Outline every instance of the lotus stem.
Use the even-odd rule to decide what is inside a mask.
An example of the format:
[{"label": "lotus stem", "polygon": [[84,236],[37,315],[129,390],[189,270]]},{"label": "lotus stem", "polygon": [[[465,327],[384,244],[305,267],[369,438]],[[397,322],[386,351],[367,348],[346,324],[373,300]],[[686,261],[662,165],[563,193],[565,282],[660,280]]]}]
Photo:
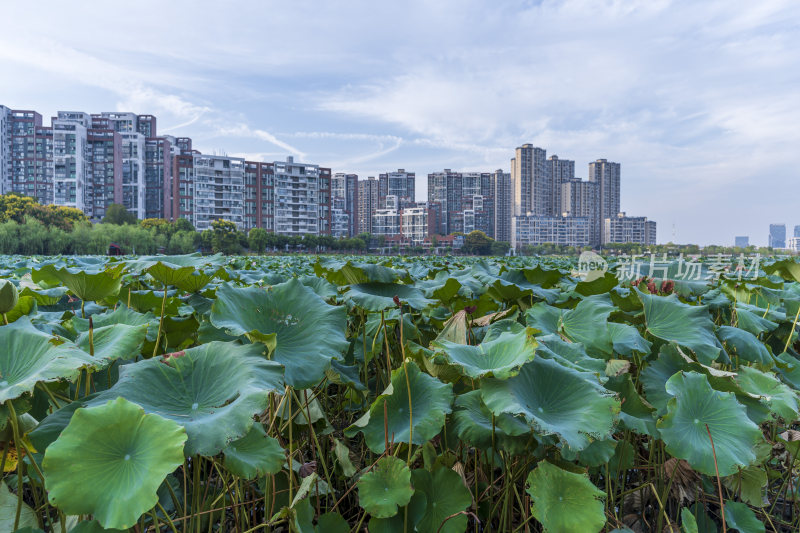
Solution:
[{"label": "lotus stem", "polygon": [[156,357],[158,351],[163,325],[167,295],[167,285],[164,285],[164,292],[162,302],[161,311],[158,330],[152,357]]},{"label": "lotus stem", "polygon": [[[724,507],[723,496],[717,461],[714,443],[708,424],[705,424],[709,437],[711,443],[712,451],[713,456],[718,488],[720,508],[720,513],[722,521],[722,527],[723,533],[727,532],[726,520],[724,511]],[[798,312],[800,315],[800,310]]]},{"label": "lotus stem", "polygon": [[7,313],[2,313],[4,324],[7,325],[9,324],[6,314]]},{"label": "lotus stem", "polygon": [[793,324],[783,350],[783,352],[786,352],[791,342],[792,337],[795,331],[796,326],[799,318],[800,318],[800,306],[799,306],[793,322]]}]

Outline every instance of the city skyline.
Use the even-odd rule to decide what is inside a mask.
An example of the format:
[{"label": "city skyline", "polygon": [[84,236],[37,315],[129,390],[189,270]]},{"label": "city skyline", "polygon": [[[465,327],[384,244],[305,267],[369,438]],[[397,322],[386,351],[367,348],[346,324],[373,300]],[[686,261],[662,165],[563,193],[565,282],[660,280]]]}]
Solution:
[{"label": "city skyline", "polygon": [[[659,242],[675,241],[705,244],[730,242],[734,235],[751,235],[753,244],[766,245],[769,220],[789,220],[794,209],[789,195],[775,194],[794,185],[793,161],[800,110],[795,104],[800,71],[795,43],[800,5],[785,1],[755,3],[603,2],[470,3],[402,6],[346,5],[297,3],[268,9],[243,3],[164,5],[143,1],[125,7],[98,3],[79,11],[60,3],[3,6],[6,19],[28,22],[8,25],[0,37],[0,100],[13,109],[34,108],[48,117],[60,109],[107,109],[158,114],[162,133],[192,137],[198,150],[264,161],[283,160],[286,155],[364,177],[403,167],[421,176],[446,168],[461,171],[509,170],[509,149],[529,142],[577,163],[576,177],[586,179],[585,164],[600,158],[623,163],[626,183],[621,199],[622,211],[645,214],[660,222]],[[419,180],[417,199],[426,198],[425,181]],[[398,28],[395,38],[387,38],[386,28]]]}]

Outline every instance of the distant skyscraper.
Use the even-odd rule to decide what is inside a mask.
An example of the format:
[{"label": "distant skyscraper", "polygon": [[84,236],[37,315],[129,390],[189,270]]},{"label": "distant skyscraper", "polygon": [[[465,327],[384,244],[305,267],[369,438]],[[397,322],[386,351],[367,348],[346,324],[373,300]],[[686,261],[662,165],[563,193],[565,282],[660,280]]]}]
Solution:
[{"label": "distant skyscraper", "polygon": [[359,233],[373,233],[372,220],[374,212],[380,207],[384,207],[379,204],[379,182],[374,176],[370,176],[367,180],[358,180],[358,194],[357,203],[358,229]]},{"label": "distant skyscraper", "polygon": [[194,210],[192,223],[199,232],[208,229],[215,220],[227,220],[235,223],[240,229],[244,229],[244,159],[240,158],[222,156],[194,154],[192,179],[194,184]]},{"label": "distant skyscraper", "polygon": [[735,239],[735,247],[741,248],[745,248],[749,246],[749,236],[736,236]]},{"label": "distant skyscraper", "polygon": [[551,182],[550,187],[552,194],[552,199],[548,214],[555,216],[561,215],[562,207],[561,194],[562,196],[562,184],[569,181],[573,180],[575,176],[574,167],[574,161],[562,159],[559,159],[557,155],[553,155],[547,159],[547,168],[548,176]]},{"label": "distant skyscraper", "polygon": [[647,217],[626,217],[624,212],[620,212],[615,216],[604,219],[604,243],[637,243],[645,245],[654,245],[656,242],[656,222],[647,219]]},{"label": "distant skyscraper", "polygon": [[796,225],[794,226],[793,235],[795,237],[800,237],[800,225]]},{"label": "distant skyscraper", "polygon": [[512,193],[510,173],[504,173],[500,168],[492,174],[492,194],[494,198],[494,218],[495,240],[505,242],[511,242]]},{"label": "distant skyscraper", "polygon": [[347,214],[348,236],[353,236],[359,233],[358,222],[358,176],[355,174],[335,173],[332,178],[331,183],[331,193],[334,200],[339,199],[343,200],[343,210]]},{"label": "distant skyscraper", "polygon": [[0,194],[5,194],[10,189],[11,159],[11,144],[10,140],[11,136],[11,110],[4,106],[0,105]]},{"label": "distant skyscraper", "polygon": [[768,246],[776,249],[781,249],[786,247],[786,224],[770,224],[769,229],[769,241]]},{"label": "distant skyscraper", "polygon": [[516,148],[515,156],[511,161],[511,177],[513,189],[513,205],[514,215],[549,215],[553,206],[552,193],[552,181],[549,176],[548,167],[546,159],[546,150],[536,147],[531,144],[525,144]]},{"label": "distant skyscraper", "polygon": [[428,205],[437,204],[439,212],[437,234],[446,235],[458,231],[463,232],[463,177],[461,173],[455,172],[449,169],[443,171],[428,174]]},{"label": "distant skyscraper", "polygon": [[415,172],[406,172],[405,169],[399,169],[395,172],[383,173],[379,175],[379,200],[382,204],[387,196],[392,195],[397,196],[401,208],[407,205],[415,204]]},{"label": "distant skyscraper", "polygon": [[609,162],[605,159],[599,159],[589,164],[589,181],[598,183],[599,193],[599,203],[597,231],[600,231],[599,242],[604,243],[606,232],[599,230],[604,227],[604,220],[612,218],[616,218],[620,210],[620,163]]}]

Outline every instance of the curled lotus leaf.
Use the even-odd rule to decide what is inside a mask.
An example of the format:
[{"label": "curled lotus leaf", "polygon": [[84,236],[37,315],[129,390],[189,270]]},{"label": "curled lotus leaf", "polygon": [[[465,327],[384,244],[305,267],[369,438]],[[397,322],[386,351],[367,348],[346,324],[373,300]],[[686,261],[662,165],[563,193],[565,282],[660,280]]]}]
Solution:
[{"label": "curled lotus leaf", "polygon": [[285,461],[285,453],[276,439],[269,437],[261,424],[255,423],[245,436],[233,442],[224,449],[224,466],[232,473],[244,479],[251,479],[268,474],[274,474],[280,471]]},{"label": "curled lotus leaf", "polygon": [[[667,413],[658,423],[658,429],[670,455],[686,460],[695,470],[710,476],[716,476],[714,451],[720,476],[727,476],[737,472],[739,468],[745,468],[756,461],[756,446],[764,440],[760,428],[748,418],[746,408],[736,400],[734,393],[715,391],[711,386],[706,375],[695,372],[679,371],[666,382],[666,391],[674,397],[667,403]],[[709,431],[713,440],[713,451]]]},{"label": "curled lotus leaf", "polygon": [[426,298],[421,290],[411,286],[392,283],[368,282],[352,285],[344,296],[358,306],[368,311],[378,312],[396,307],[395,296],[401,301],[408,304],[412,309],[422,310],[435,302]]},{"label": "curled lotus leaf", "polygon": [[88,331],[80,334],[74,343],[87,353],[93,352],[93,357],[103,360],[107,363],[117,359],[128,359],[138,355],[147,336],[148,325],[131,326],[123,324],[116,324],[92,329],[91,336]]},{"label": "curled lotus leaf", "polygon": [[589,533],[601,531],[606,521],[602,499],[606,494],[592,484],[587,475],[567,471],[543,460],[528,476],[526,490],[532,498],[532,514],[542,525],[545,532],[556,532],[579,531]]},{"label": "curled lotus leaf", "polygon": [[490,376],[502,379],[515,375],[521,366],[534,358],[537,342],[528,336],[526,331],[516,333],[505,332],[494,338],[483,342],[477,346],[455,343],[448,341],[441,341],[435,346],[442,351],[448,363],[460,367],[464,375],[473,378],[480,378]]},{"label": "curled lotus leaf", "polygon": [[697,356],[699,361],[704,364],[709,364],[718,358],[721,352],[718,341],[714,334],[714,325],[705,306],[693,306],[680,302],[676,295],[662,296],[647,294],[636,291],[643,305],[646,327],[648,332],[654,336],[666,341],[671,341],[691,349]]},{"label": "curled lotus leaf", "polygon": [[115,295],[119,292],[125,264],[121,263],[102,270],[94,270],[70,267],[57,267],[53,264],[47,264],[38,269],[32,270],[31,275],[34,282],[43,281],[47,283],[60,282],[79,298],[85,301],[98,301]]},{"label": "curled lotus leaf", "polygon": [[233,441],[245,436],[253,424],[253,416],[266,408],[269,392],[282,389],[282,367],[264,357],[264,347],[259,344],[240,345],[236,343],[215,341],[183,351],[122,366],[118,383],[91,401],[90,405],[97,405],[120,396],[143,407],[146,411],[174,421],[186,428],[188,439],[186,446],[187,455],[215,455]]},{"label": "curled lotus leaf", "polygon": [[128,528],[133,526],[141,515],[153,507],[158,499],[157,490],[168,474],[184,463],[183,447],[187,437],[183,428],[176,423],[153,414],[146,414],[142,408],[122,398],[118,398],[103,405],[91,408],[78,409],[58,439],[47,448],[42,462],[50,503],[69,515],[93,515],[104,528]]},{"label": "curled lotus leaf", "polygon": [[360,477],[358,494],[361,507],[372,516],[376,518],[389,518],[397,514],[398,508],[408,504],[414,492],[411,483],[411,472],[404,460],[389,455],[380,459],[372,470]]},{"label": "curled lotus leaf", "polygon": [[285,379],[287,384],[299,389],[313,387],[324,377],[332,359],[337,359],[350,347],[344,335],[347,323],[346,309],[328,304],[310,288],[293,279],[265,290],[257,287],[237,288],[223,283],[217,292],[210,316],[211,324],[236,336],[245,335],[253,341],[262,343],[271,349],[271,358],[285,366]]},{"label": "curled lotus leaf", "polygon": [[37,382],[48,382],[77,378],[81,368],[96,365],[96,361],[73,344],[58,337],[54,337],[35,328],[27,317],[23,317],[13,323],[0,327],[0,403],[17,398],[23,394],[32,392]]},{"label": "curled lotus leaf", "polygon": [[489,378],[481,381],[481,391],[484,403],[496,416],[505,413],[521,415],[541,434],[555,434],[576,451],[586,448],[593,439],[601,439],[609,437],[621,405],[614,395],[599,384],[594,374],[563,366],[554,360],[537,358],[523,366],[518,375],[504,380]]},{"label": "curled lotus leaf", "polygon": [[[407,362],[404,366],[393,371],[390,386],[375,400],[367,413],[344,431],[349,436],[363,432],[368,448],[376,453],[383,453],[385,449],[384,412],[386,414],[386,429],[389,441],[396,443],[408,443],[411,438],[414,444],[422,444],[439,434],[444,424],[446,415],[450,413],[453,400],[452,384],[446,384],[429,375],[422,373],[414,362]],[[411,401],[411,413],[409,413],[409,388]],[[413,436],[410,435],[410,423],[413,430]]]}]

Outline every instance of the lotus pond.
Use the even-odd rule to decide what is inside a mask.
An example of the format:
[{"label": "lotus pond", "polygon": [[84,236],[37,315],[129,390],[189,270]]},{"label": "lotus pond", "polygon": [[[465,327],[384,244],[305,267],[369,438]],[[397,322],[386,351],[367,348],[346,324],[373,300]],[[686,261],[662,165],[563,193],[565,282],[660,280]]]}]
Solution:
[{"label": "lotus pond", "polygon": [[799,342],[800,262],[766,259],[744,280],[733,264],[721,269],[702,264],[698,280],[675,279],[676,265],[632,280],[619,275],[621,263],[579,278],[575,260],[552,258],[423,258],[237,257],[187,255],[120,258],[90,257],[0,257],[0,447],[0,531],[80,533],[109,531],[162,532],[417,532],[797,531],[800,524]]}]

